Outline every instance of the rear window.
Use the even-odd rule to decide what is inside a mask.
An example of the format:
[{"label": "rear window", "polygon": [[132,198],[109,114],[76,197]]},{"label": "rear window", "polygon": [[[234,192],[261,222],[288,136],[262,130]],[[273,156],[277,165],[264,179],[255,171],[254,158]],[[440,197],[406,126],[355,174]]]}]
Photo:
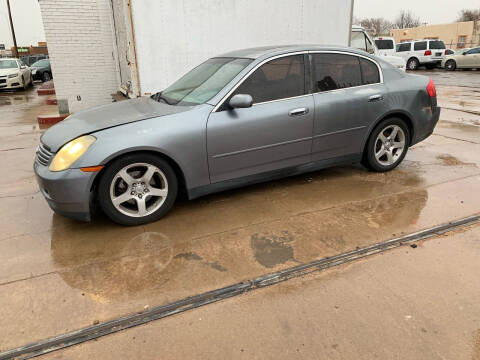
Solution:
[{"label": "rear window", "polygon": [[378,68],[376,64],[369,60],[362,58],[360,58],[361,71],[362,77],[362,83],[365,85],[379,83],[380,81],[380,77]]},{"label": "rear window", "polygon": [[362,85],[362,79],[359,60],[358,57],[349,55],[337,54],[313,54],[314,76],[314,92],[320,92],[352,87]]},{"label": "rear window", "polygon": [[398,45],[398,49],[397,52],[411,51],[410,50],[411,48],[411,44],[409,43],[403,43]]},{"label": "rear window", "polygon": [[418,42],[414,43],[414,49],[415,51],[422,50],[426,50],[427,48],[427,42],[425,41],[421,41],[423,42]]},{"label": "rear window", "polygon": [[443,41],[439,41],[435,40],[437,41],[430,41],[429,44],[429,48],[432,49],[444,49],[446,48],[444,43]]},{"label": "rear window", "polygon": [[394,45],[392,40],[375,40],[375,43],[378,49],[381,50],[387,50],[394,49]]}]

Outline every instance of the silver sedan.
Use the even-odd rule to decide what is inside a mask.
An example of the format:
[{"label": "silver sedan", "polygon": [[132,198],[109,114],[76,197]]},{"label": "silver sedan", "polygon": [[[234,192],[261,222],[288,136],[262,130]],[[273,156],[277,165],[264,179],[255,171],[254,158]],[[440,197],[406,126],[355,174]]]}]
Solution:
[{"label": "silver sedan", "polygon": [[76,113],[44,133],[37,151],[34,168],[41,191],[53,210],[66,216],[90,221],[93,209],[98,207],[115,222],[125,225],[136,225],[160,219],[172,208],[179,190],[183,188],[189,199],[231,188],[315,170],[340,164],[363,163],[369,170],[382,172],[392,170],[401,163],[410,146],[423,140],[431,134],[439,118],[440,109],[437,105],[435,86],[429,78],[405,73],[376,57],[350,48],[311,46],[287,46],[255,48],[236,51],[212,58],[192,70],[166,89],[153,95],[97,107]]}]

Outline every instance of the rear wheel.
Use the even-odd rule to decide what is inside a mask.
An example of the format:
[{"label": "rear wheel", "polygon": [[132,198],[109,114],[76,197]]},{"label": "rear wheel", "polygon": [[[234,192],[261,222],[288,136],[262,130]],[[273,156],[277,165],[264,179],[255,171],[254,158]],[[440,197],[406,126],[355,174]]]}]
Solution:
[{"label": "rear wheel", "polygon": [[368,141],[365,151],[363,164],[368,168],[377,172],[383,172],[392,170],[399,165],[404,158],[408,150],[408,145],[410,142],[410,136],[408,128],[406,124],[402,119],[396,118],[390,118],[381,122],[373,131]]},{"label": "rear wheel", "polygon": [[407,69],[412,70],[417,70],[420,64],[419,63],[418,59],[414,58],[410,58],[407,63]]},{"label": "rear wheel", "polygon": [[455,60],[448,60],[445,65],[446,70],[450,71],[454,71],[456,68],[456,64]]},{"label": "rear wheel", "polygon": [[101,208],[108,217],[115,222],[124,225],[138,225],[158,220],[170,210],[174,203],[177,195],[178,187],[177,179],[171,166],[164,160],[151,154],[140,153],[125,156],[116,160],[106,168],[100,180],[98,190],[98,198]]}]

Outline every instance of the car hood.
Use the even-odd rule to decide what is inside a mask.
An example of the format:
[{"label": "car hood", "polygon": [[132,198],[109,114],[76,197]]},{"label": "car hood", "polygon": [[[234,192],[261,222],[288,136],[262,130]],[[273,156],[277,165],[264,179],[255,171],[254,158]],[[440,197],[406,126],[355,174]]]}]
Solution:
[{"label": "car hood", "polygon": [[92,133],[101,130],[146,119],[174,114],[190,110],[193,107],[183,106],[173,106],[158,102],[148,97],[139,97],[141,98],[132,99],[95,107],[85,110],[77,112],[47,130],[41,137],[41,142],[45,145],[50,148],[50,151],[55,152],[66,143],[80,136]]},{"label": "car hood", "polygon": [[6,69],[0,69],[0,76],[4,76],[15,73],[19,73],[21,71],[17,68],[10,68]]}]

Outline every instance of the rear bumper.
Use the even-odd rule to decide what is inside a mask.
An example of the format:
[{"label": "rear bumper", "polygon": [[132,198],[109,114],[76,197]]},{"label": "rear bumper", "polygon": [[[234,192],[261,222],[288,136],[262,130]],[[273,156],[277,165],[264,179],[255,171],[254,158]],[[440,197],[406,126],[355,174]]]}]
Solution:
[{"label": "rear bumper", "polygon": [[411,145],[413,145],[422,141],[429,137],[433,132],[437,123],[438,123],[441,111],[441,108],[437,106],[429,118],[426,122],[422,127],[417,129],[412,140]]},{"label": "rear bumper", "polygon": [[96,173],[91,173],[83,172],[79,169],[70,169],[58,172],[51,172],[47,167],[34,162],[34,169],[37,181],[42,194],[53,211],[66,217],[84,221],[90,221],[93,196],[91,189]]}]

